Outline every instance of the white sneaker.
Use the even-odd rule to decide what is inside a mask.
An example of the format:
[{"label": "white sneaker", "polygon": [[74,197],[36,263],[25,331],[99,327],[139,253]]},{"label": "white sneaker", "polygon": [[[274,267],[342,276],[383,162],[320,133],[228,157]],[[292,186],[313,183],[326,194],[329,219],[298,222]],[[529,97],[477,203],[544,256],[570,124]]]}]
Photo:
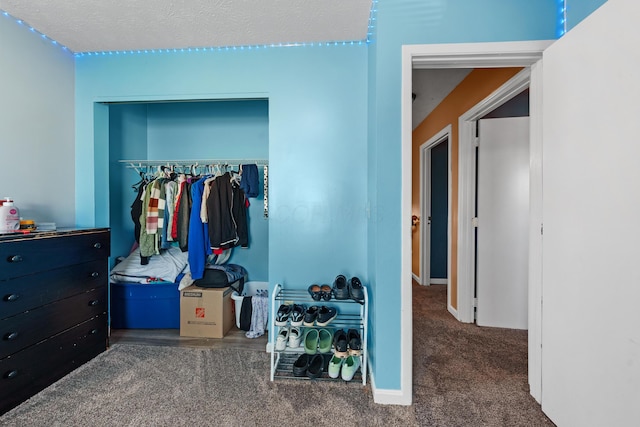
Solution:
[{"label": "white sneaker", "polygon": [[290,349],[291,348],[298,348],[300,345],[302,334],[300,328],[296,327],[291,327],[289,331],[289,335],[288,340]]},{"label": "white sneaker", "polygon": [[275,345],[275,349],[279,351],[281,351],[285,350],[289,335],[289,329],[285,327],[283,327],[279,330]]}]

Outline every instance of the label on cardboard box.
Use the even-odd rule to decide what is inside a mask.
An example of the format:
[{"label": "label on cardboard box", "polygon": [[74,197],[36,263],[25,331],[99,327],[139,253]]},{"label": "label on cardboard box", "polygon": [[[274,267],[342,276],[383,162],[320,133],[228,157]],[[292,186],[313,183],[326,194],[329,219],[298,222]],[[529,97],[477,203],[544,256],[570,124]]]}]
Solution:
[{"label": "label on cardboard box", "polygon": [[233,290],[229,287],[225,288],[200,288],[195,286],[191,286],[181,290],[180,305],[180,336],[214,338],[222,338],[229,330],[235,321],[232,309],[232,302],[230,297]]}]

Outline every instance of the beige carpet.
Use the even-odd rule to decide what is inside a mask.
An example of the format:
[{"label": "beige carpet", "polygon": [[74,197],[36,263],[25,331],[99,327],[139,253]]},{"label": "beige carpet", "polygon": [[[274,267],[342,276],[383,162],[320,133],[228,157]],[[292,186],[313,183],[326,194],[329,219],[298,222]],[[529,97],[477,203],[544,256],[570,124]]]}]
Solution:
[{"label": "beige carpet", "polygon": [[526,372],[527,366],[526,332],[484,328],[457,323],[445,310],[446,290],[444,286],[414,287],[414,404],[409,407],[378,405],[373,402],[370,386],[363,387],[358,383],[282,380],[269,382],[269,354],[262,352],[233,349],[203,349],[119,344],[115,346],[0,418],[0,426],[286,426],[542,426],[553,425],[544,415],[528,391]]}]

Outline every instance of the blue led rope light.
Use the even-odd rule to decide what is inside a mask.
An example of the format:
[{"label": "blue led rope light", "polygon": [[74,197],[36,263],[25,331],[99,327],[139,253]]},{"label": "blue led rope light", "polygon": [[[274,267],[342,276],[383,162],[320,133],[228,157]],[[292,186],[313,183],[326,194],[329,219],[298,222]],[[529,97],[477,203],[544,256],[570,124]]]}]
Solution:
[{"label": "blue led rope light", "polygon": [[556,32],[559,39],[561,37],[566,33],[567,23],[567,0],[558,0],[558,23]]},{"label": "blue led rope light", "polygon": [[319,47],[342,46],[354,46],[367,44],[368,40],[360,40],[358,41],[313,42],[295,43],[276,43],[260,45],[225,46],[211,47],[200,47],[178,48],[156,49],[141,49],[113,51],[78,52],[74,54],[76,57],[89,56],[124,55],[145,54],[179,53],[198,52],[213,52],[232,51],[255,50],[261,50],[270,48],[293,47]]},{"label": "blue led rope light", "polygon": [[16,18],[4,10],[0,9],[0,15],[9,18],[18,24],[27,28],[32,32],[40,36],[44,40],[48,41],[53,45],[59,47],[66,52],[73,53],[70,49],[44,34],[29,25],[20,19]]},{"label": "blue led rope light", "polygon": [[6,17],[10,18],[20,25],[28,27],[29,30],[39,35],[44,39],[66,51],[72,53],[75,57],[94,56],[130,55],[145,54],[179,53],[200,52],[212,52],[254,50],[258,50],[271,48],[294,47],[319,47],[358,46],[367,45],[373,42],[373,36],[375,24],[377,17],[377,10],[378,0],[372,0],[372,4],[369,16],[367,32],[367,37],[363,40],[336,41],[326,42],[305,42],[283,43],[276,43],[257,45],[226,46],[210,47],[199,47],[156,49],[142,49],[111,51],[73,52],[68,48],[30,26],[20,19],[14,17],[6,11],[0,9],[0,13]]},{"label": "blue led rope light", "polygon": [[378,0],[372,0],[372,4],[370,12],[368,25],[366,43],[369,44],[373,42],[374,31],[375,25],[377,18]]}]

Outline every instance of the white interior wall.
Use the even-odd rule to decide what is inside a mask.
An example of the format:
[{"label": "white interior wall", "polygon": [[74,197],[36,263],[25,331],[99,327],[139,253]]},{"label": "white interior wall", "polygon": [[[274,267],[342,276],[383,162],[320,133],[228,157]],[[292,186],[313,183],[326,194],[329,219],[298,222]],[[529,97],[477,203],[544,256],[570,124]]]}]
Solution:
[{"label": "white interior wall", "polygon": [[637,103],[640,98],[640,85],[636,72],[640,63],[637,46],[640,35],[637,19],[640,14],[640,3],[635,0],[610,0],[544,52],[543,64],[543,142],[543,219],[544,223],[543,254],[542,408],[558,426],[636,426],[640,417],[640,285],[640,271],[638,267],[638,244],[640,240],[640,200],[639,193],[640,126]]}]

